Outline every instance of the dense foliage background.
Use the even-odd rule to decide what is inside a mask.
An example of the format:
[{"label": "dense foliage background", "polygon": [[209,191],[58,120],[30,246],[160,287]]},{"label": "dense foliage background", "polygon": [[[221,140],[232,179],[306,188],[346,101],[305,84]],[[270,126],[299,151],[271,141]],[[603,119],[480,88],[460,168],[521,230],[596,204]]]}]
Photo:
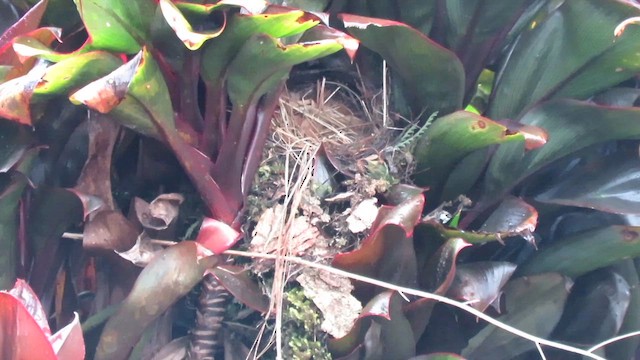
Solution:
[{"label": "dense foliage background", "polygon": [[[264,2],[260,1],[82,0],[3,0],[0,4],[0,236],[0,352],[1,358],[149,358],[279,356],[290,358],[443,359],[513,359],[581,357],[635,359],[640,339],[633,336],[605,346],[593,346],[610,338],[640,330],[639,256],[640,252],[640,120],[638,78],[640,62],[640,8],[634,0],[393,0]],[[481,321],[459,308],[356,280],[351,288],[332,288],[362,305],[362,311],[333,306],[354,320],[343,335],[322,330],[318,300],[294,281],[279,285],[285,300],[273,301],[281,267],[240,259],[225,250],[251,248],[257,214],[278,201],[300,218],[316,211],[330,216],[313,222],[314,237],[333,238],[324,256],[278,248],[273,254],[306,257],[352,273],[454,299],[525,332],[588,351],[581,356],[536,343]],[[349,91],[355,101],[342,104],[367,127],[351,143],[337,144],[319,136],[312,157],[311,195],[320,210],[278,193],[284,159],[271,142],[281,126],[271,120],[284,115],[285,88],[302,91],[325,79]],[[337,219],[373,199],[376,204],[364,238],[336,228]],[[257,329],[259,323],[279,334],[275,352]],[[370,106],[382,112],[384,120],[365,116]]]}]

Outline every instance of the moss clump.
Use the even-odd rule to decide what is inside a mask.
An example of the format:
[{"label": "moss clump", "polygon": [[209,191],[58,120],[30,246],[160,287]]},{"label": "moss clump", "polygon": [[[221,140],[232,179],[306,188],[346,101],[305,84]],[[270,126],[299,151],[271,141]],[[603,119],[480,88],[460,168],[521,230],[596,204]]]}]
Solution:
[{"label": "moss clump", "polygon": [[287,303],[284,318],[283,332],[285,345],[283,351],[283,358],[298,360],[314,359],[315,360],[329,360],[332,358],[327,349],[324,341],[326,336],[320,331],[319,327],[322,319],[318,309],[315,306],[304,294],[302,288],[294,288],[286,293]]}]

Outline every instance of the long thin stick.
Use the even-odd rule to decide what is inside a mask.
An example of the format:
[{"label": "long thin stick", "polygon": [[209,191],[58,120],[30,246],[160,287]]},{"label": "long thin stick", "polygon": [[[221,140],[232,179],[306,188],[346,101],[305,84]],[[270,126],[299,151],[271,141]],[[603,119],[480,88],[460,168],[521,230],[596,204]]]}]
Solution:
[{"label": "long thin stick", "polygon": [[[401,295],[408,294],[435,300],[461,309],[485,321],[506,331],[531,341],[535,343],[537,347],[544,345],[586,356],[589,358],[599,360],[607,360],[597,355],[593,354],[593,352],[609,344],[631,337],[640,335],[640,331],[633,332],[614,337],[593,346],[587,350],[585,350],[560,343],[544,339],[520,330],[491,317],[479,311],[465,303],[431,293],[409,288],[399,286],[338,269],[322,264],[315,263],[298,257],[259,253],[234,250],[228,250],[223,253],[228,255],[255,258],[274,259],[279,259],[305,266],[322,270],[340,276],[382,287],[391,290],[398,291]],[[68,233],[64,233],[62,237],[77,240],[82,239],[82,234]],[[176,243],[163,240],[162,245],[171,245]]]},{"label": "long thin stick", "polygon": [[[592,359],[601,360],[607,360],[586,350],[541,338],[523,331],[501,322],[466,304],[443,296],[418,290],[395,285],[338,269],[322,264],[316,263],[296,257],[286,256],[284,260],[301,265],[318,269],[340,276],[382,287],[390,290],[394,290],[400,293],[408,294],[435,300],[461,309],[489,323],[506,331],[536,343],[582,355]],[[228,250],[224,253],[228,255],[256,258],[273,259],[277,258],[282,259],[284,257],[276,255],[232,250]]]}]

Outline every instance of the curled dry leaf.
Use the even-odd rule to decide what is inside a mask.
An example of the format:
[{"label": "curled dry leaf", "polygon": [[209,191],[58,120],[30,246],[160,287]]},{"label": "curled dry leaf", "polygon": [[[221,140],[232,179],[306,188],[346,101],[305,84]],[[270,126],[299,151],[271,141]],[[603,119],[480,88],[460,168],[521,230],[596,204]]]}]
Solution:
[{"label": "curled dry leaf", "polygon": [[305,296],[312,300],[322,313],[324,319],[321,325],[321,329],[336,338],[345,336],[353,326],[362,309],[362,305],[351,293],[353,286],[348,278],[342,277],[315,269],[307,268],[296,279],[301,285],[304,291]]},{"label": "curled dry leaf", "polygon": [[88,134],[89,140],[88,157],[85,163],[81,174],[74,189],[79,194],[89,194],[97,197],[103,201],[106,209],[115,210],[115,205],[112,194],[111,173],[112,153],[120,128],[118,124],[110,120],[108,116],[102,115],[96,112],[90,111],[88,118]]},{"label": "curled dry leaf", "polygon": [[179,213],[179,206],[184,201],[184,197],[182,195],[174,193],[160,195],[150,203],[147,202],[139,198],[135,198],[134,205],[137,217],[143,227],[148,229],[159,230],[166,230],[177,217]]},{"label": "curled dry leaf", "polygon": [[128,250],[121,252],[116,251],[116,253],[125,259],[133,263],[134,265],[142,267],[146,266],[153,258],[157,253],[163,249],[162,246],[152,243],[148,235],[144,232],[139,235],[134,245]]}]

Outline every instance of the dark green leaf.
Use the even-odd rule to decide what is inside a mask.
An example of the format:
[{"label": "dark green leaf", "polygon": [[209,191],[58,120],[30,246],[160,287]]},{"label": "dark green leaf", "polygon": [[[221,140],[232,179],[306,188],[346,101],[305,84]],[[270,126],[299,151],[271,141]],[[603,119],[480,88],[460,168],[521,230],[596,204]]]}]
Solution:
[{"label": "dark green leaf", "polygon": [[569,175],[563,178],[549,189],[536,197],[537,201],[554,204],[589,208],[607,212],[625,214],[640,214],[640,194],[637,190],[640,186],[640,160],[630,157],[623,158],[610,160],[605,157],[596,162],[587,163],[577,168],[573,169]]},{"label": "dark green leaf", "polygon": [[262,313],[267,313],[269,310],[270,299],[260,289],[257,282],[249,277],[249,273],[244,268],[237,266],[230,266],[218,266],[213,271],[214,276],[217,278],[221,285],[225,287],[234,297],[238,301],[253,309]]},{"label": "dark green leaf", "polygon": [[345,14],[340,14],[340,18],[349,33],[359,40],[363,45],[380,54],[389,64],[401,83],[402,95],[410,105],[415,117],[426,110],[428,114],[438,110],[442,114],[446,114],[461,108],[464,89],[464,71],[461,63],[453,53],[437,44],[418,31],[404,24],[393,21]]},{"label": "dark green leaf", "polygon": [[7,120],[0,119],[0,173],[6,172],[10,169],[20,160],[26,149],[30,144],[32,140],[31,134],[27,127]]},{"label": "dark green leaf", "polygon": [[402,311],[402,305],[403,299],[396,293],[387,291],[379,294],[367,303],[352,330],[342,338],[331,340],[328,345],[332,355],[336,358],[348,355],[357,348],[361,347],[360,353],[367,359],[407,359],[415,355],[415,343],[410,324]]},{"label": "dark green leaf", "polygon": [[[561,275],[553,273],[520,278],[510,281],[504,288],[506,308],[504,315],[500,316],[499,320],[518,329],[540,337],[547,338],[560,318],[572,284],[570,280]],[[509,359],[536,347],[533,342],[498,328],[493,325],[489,325],[468,341],[469,345],[462,351],[462,356],[472,359]]]},{"label": "dark green leaf", "polygon": [[623,277],[610,270],[603,269],[578,278],[567,301],[566,308],[551,338],[571,343],[590,345],[606,340],[616,335],[621,326],[630,302],[630,286]]},{"label": "dark green leaf", "polygon": [[633,108],[617,108],[603,107],[577,101],[567,100],[555,100],[536,107],[524,115],[520,122],[524,124],[532,125],[545,129],[549,135],[549,140],[543,147],[525,153],[523,143],[513,143],[501,145],[490,162],[486,177],[485,188],[487,198],[495,199],[497,195],[507,191],[518,182],[541,168],[567,155],[591,145],[611,140],[636,138],[640,137],[640,110]]},{"label": "dark green leaf", "polygon": [[[621,262],[613,266],[613,270],[625,279],[630,288],[630,302],[625,315],[624,321],[618,333],[620,335],[630,333],[640,328],[640,281],[638,275],[638,271],[633,260],[629,259]],[[630,338],[626,339],[607,345],[606,350],[606,357],[612,359],[631,359],[635,356],[636,350],[640,344],[640,338],[635,336]]]},{"label": "dark green leaf", "polygon": [[524,11],[524,8],[533,2],[522,0],[508,1],[448,0],[444,4],[446,15],[446,28],[445,32],[447,47],[454,50],[463,64],[466,72],[466,90],[470,90],[482,70],[502,49],[509,30]]},{"label": "dark green leaf", "polygon": [[520,198],[508,196],[493,212],[480,228],[480,232],[497,233],[500,238],[510,236],[521,236],[529,242],[535,244],[535,240],[532,233],[536,228],[538,221],[538,213],[536,209]]},{"label": "dark green leaf", "polygon": [[4,249],[0,253],[0,289],[8,289],[12,287],[16,280],[18,261],[18,244],[19,240],[18,235],[18,230],[20,222],[19,211],[19,203],[23,192],[27,185],[27,180],[24,176],[16,175],[8,186],[0,191],[0,246]]},{"label": "dark green leaf", "polygon": [[497,119],[514,118],[527,108],[541,100],[557,97],[572,97],[585,98],[599,91],[633,76],[640,68],[640,44],[636,40],[639,29],[630,29],[621,38],[614,38],[614,29],[623,19],[640,15],[640,10],[629,3],[610,0],[580,0],[576,1],[564,1],[546,16],[538,17],[531,21],[521,34],[510,54],[506,63],[497,76],[498,80],[489,109],[489,116]]},{"label": "dark green leaf", "polygon": [[532,258],[518,269],[517,275],[529,275],[550,272],[557,272],[572,277],[576,277],[596,269],[610,265],[623,259],[640,256],[640,227],[616,225],[580,233],[562,239],[558,239],[550,246],[542,249]]},{"label": "dark green leaf", "polygon": [[438,294],[445,294],[453,281],[456,273],[456,260],[459,253],[463,248],[472,245],[459,238],[452,238],[447,240],[429,260],[424,267],[419,273],[421,275],[418,279],[420,286],[430,292]]},{"label": "dark green leaf", "polygon": [[447,296],[465,302],[470,302],[471,306],[483,312],[490,305],[501,295],[503,287],[511,277],[516,268],[516,265],[508,262],[475,262],[473,263],[461,264],[457,266],[454,279],[447,292]]}]

